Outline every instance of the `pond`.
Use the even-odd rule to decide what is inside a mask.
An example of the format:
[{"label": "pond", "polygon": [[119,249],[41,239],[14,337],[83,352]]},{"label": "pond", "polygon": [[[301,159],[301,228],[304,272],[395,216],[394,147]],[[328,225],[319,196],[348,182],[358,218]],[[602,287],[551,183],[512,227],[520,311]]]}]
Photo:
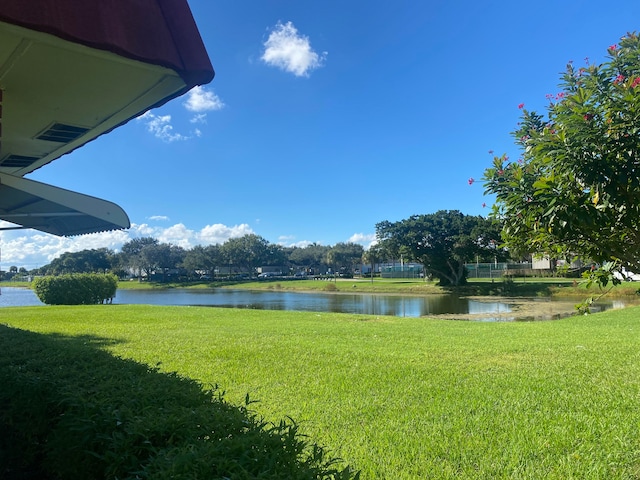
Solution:
[{"label": "pond", "polygon": [[[484,321],[501,321],[555,319],[572,314],[576,303],[582,299],[556,300],[548,298],[525,299],[521,298],[463,297],[453,294],[417,296],[362,294],[309,293],[278,291],[256,291],[237,289],[169,289],[165,290],[118,290],[113,304],[143,304],[223,307],[274,310],[285,310],[327,312],[415,317],[427,316]],[[3,287],[0,291],[0,306],[28,306],[43,305],[32,290],[20,288]],[[611,300],[596,304],[594,310],[599,311],[628,306],[629,301]]]},{"label": "pond", "polygon": [[268,310],[285,310],[386,315],[405,317],[415,317],[448,313],[461,314],[484,313],[488,314],[510,312],[511,308],[507,303],[497,302],[483,302],[451,295],[408,296],[361,294],[310,293],[278,291],[255,291],[236,289],[220,289],[202,290],[175,289],[171,290],[119,290],[113,303],[126,304],[187,305],[245,308]]}]

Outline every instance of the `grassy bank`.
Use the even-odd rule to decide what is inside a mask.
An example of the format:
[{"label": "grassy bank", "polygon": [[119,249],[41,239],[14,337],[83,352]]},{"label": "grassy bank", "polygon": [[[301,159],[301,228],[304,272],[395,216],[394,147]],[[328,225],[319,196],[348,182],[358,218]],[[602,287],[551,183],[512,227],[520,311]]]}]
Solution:
[{"label": "grassy bank", "polygon": [[[454,292],[466,296],[559,297],[584,297],[600,293],[596,288],[586,289],[584,283],[579,279],[531,277],[509,279],[471,279],[465,286],[454,288],[439,287],[435,281],[430,282],[419,279],[384,279],[376,278],[372,283],[370,279],[307,280],[266,279],[258,281],[227,281],[179,283],[120,281],[117,289],[162,289],[183,288],[196,289],[227,288],[257,290],[271,290],[316,292],[393,294],[400,295],[419,295],[442,294]],[[612,289],[608,296],[621,297],[637,296],[640,289],[640,282],[626,282]],[[19,287],[30,288],[30,282],[0,282],[0,286]]]},{"label": "grassy bank", "polygon": [[[372,283],[370,279],[305,280],[266,279],[258,281],[197,283],[186,285],[187,288],[213,288],[217,287],[238,289],[316,292],[393,294],[398,295],[422,295],[455,293],[465,296],[560,297],[584,297],[600,293],[596,286],[588,290],[580,279],[529,277],[504,279],[470,279],[466,285],[459,287],[440,287],[436,281],[426,281],[419,279],[384,279],[376,278]],[[609,295],[618,297],[637,296],[640,286],[639,282],[626,282],[613,288]],[[166,284],[122,282],[118,288],[167,288]],[[186,286],[183,284],[169,284],[170,288]]]},{"label": "grassy bank", "polygon": [[640,409],[636,408],[640,394],[640,309],[634,308],[550,322],[514,323],[475,323],[392,317],[179,307],[111,306],[88,307],[4,308],[3,323],[36,332],[77,337],[88,336],[106,339],[100,348],[119,356],[153,365],[211,384],[220,384],[230,402],[241,404],[247,394],[260,401],[251,407],[273,421],[290,414],[307,434],[358,469],[366,479],[479,478],[638,478],[640,474]]}]

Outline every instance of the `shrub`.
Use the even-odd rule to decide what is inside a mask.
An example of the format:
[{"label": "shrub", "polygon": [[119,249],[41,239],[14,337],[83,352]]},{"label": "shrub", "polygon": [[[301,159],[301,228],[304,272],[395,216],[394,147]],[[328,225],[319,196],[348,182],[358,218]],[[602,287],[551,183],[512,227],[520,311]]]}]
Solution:
[{"label": "shrub", "polygon": [[112,274],[73,274],[69,275],[39,277],[34,280],[33,289],[40,300],[44,303],[50,305],[84,305],[104,303],[111,300],[115,295],[117,288],[117,277]]}]

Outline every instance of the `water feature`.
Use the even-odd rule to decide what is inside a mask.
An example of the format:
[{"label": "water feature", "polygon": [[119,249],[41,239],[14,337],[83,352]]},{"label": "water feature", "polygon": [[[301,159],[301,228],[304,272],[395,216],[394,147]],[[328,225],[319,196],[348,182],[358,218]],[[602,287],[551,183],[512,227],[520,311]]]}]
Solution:
[{"label": "water feature", "polygon": [[245,308],[271,310],[286,310],[386,315],[406,317],[415,317],[448,313],[466,314],[506,312],[510,311],[510,305],[500,302],[482,302],[453,295],[406,296],[388,295],[358,294],[307,293],[279,291],[253,291],[237,289],[219,289],[203,290],[174,289],[170,290],[119,290],[113,303],[122,304],[188,305]]},{"label": "water feature", "polygon": [[[238,289],[169,289],[165,290],[118,290],[113,304],[122,304],[181,305],[244,308],[270,310],[287,310],[387,315],[413,317],[451,313],[456,314],[489,314],[511,312],[511,307],[506,303],[493,301],[487,302],[464,298],[453,295],[406,296],[390,295],[306,293],[279,291],[254,291]],[[5,287],[1,289],[0,306],[31,306],[42,305],[34,292],[28,289]]]},{"label": "water feature", "polygon": [[33,306],[44,305],[32,290],[24,288],[2,287],[0,290],[0,307],[23,306]]},{"label": "water feature", "polygon": [[[118,290],[113,304],[141,304],[225,307],[271,310],[287,310],[382,315],[390,315],[404,317],[437,316],[485,321],[504,321],[560,318],[572,313],[574,301],[558,301],[548,298],[525,299],[493,298],[478,299],[458,296],[453,294],[418,296],[355,294],[310,293],[279,291],[254,291],[238,289],[168,289],[164,290]],[[0,291],[0,306],[32,306],[43,305],[31,289],[4,287]],[[627,306],[629,302],[618,300],[604,301],[596,306],[598,311]],[[528,308],[521,308],[525,302]]]}]

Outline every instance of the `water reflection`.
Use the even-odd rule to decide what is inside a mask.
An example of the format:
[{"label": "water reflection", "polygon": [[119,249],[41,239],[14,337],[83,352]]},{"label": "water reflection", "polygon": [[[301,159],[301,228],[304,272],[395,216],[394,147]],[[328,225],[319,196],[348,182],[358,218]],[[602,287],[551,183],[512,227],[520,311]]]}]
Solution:
[{"label": "water reflection", "polygon": [[211,306],[273,310],[288,310],[383,315],[406,317],[415,317],[444,314],[490,314],[511,312],[511,305],[501,302],[483,302],[453,295],[405,296],[361,294],[336,294],[269,291],[255,291],[224,289],[200,290],[184,290],[177,289],[169,291],[149,290],[119,290],[113,303],[126,304],[187,305]]},{"label": "water reflection", "polygon": [[[362,294],[307,293],[279,291],[252,291],[237,289],[208,289],[204,290],[182,289],[166,290],[118,290],[114,304],[136,304],[202,306],[241,308],[269,310],[286,310],[364,314],[407,317],[436,316],[441,315],[462,316],[471,315],[473,320],[486,321],[502,321],[548,319],[560,318],[572,312],[571,304],[564,314],[558,315],[557,308],[558,303],[550,299],[530,299],[530,303],[540,304],[535,309],[535,316],[515,308],[520,299],[481,300],[449,294],[441,295],[411,296]],[[34,292],[28,289],[3,287],[0,296],[0,306],[27,306],[42,305]],[[597,304],[595,311],[607,310],[613,308],[620,308],[630,304],[620,300],[614,300]]]}]

